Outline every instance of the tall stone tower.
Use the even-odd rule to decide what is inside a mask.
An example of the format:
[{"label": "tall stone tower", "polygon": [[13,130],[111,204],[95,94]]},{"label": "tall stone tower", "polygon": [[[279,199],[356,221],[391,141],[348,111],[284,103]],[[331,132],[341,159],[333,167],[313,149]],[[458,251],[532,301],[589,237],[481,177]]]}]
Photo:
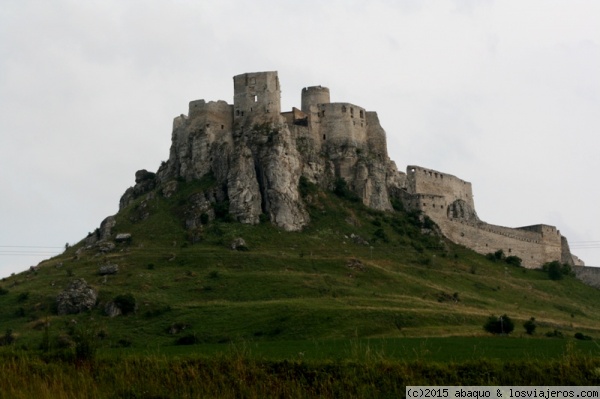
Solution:
[{"label": "tall stone tower", "polygon": [[237,124],[254,124],[278,121],[280,117],[281,109],[281,94],[278,76],[276,71],[265,72],[247,73],[234,76],[234,122]]},{"label": "tall stone tower", "polygon": [[330,103],[330,92],[328,88],[320,86],[312,86],[303,88],[301,96],[301,110],[308,114],[310,111],[310,105],[325,104]]}]

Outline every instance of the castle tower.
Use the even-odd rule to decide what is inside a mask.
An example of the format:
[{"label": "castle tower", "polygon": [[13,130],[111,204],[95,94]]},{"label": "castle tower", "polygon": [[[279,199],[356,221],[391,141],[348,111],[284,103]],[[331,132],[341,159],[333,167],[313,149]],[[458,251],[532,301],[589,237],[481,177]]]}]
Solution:
[{"label": "castle tower", "polygon": [[237,123],[259,123],[270,122],[278,119],[281,111],[280,99],[281,95],[278,77],[276,70],[269,72],[263,72],[247,73],[234,76],[234,121]]},{"label": "castle tower", "polygon": [[330,92],[328,88],[320,86],[312,86],[303,88],[301,96],[301,110],[308,114],[310,111],[310,105],[325,104],[330,103]]}]

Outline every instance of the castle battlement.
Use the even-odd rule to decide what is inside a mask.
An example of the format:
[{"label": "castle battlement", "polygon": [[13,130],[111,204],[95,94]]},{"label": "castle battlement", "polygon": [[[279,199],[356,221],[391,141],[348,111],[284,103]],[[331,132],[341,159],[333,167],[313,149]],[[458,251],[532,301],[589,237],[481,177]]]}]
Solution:
[{"label": "castle battlement", "polygon": [[281,90],[277,71],[243,73],[233,77],[234,89],[233,102],[196,100],[189,103],[188,115],[176,117],[173,123],[173,141],[169,162],[159,174],[165,178],[172,177],[194,179],[212,172],[225,191],[218,195],[230,201],[230,213],[243,223],[256,223],[262,213],[269,213],[272,222],[289,230],[298,230],[308,221],[297,193],[298,177],[302,176],[324,188],[331,188],[335,179],[342,177],[367,206],[380,210],[391,210],[390,194],[396,196],[408,210],[421,211],[435,221],[447,238],[483,254],[503,250],[505,254],[521,257],[524,267],[540,267],[543,263],[555,260],[571,264],[582,264],[571,255],[567,241],[556,227],[543,224],[514,228],[492,225],[481,221],[476,213],[471,183],[450,174],[410,164],[405,173],[399,172],[387,153],[386,134],[376,113],[349,102],[331,102],[329,87],[311,86],[302,88],[300,109],[293,106],[291,111],[281,112]]}]

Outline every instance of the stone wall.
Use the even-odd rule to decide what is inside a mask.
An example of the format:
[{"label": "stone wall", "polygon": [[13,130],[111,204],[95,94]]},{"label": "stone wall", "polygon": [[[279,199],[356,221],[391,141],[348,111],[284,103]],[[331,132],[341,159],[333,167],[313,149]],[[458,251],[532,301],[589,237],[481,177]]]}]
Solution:
[{"label": "stone wall", "polygon": [[471,184],[452,175],[429,169],[427,169],[417,166],[407,166],[407,172],[408,192],[418,194],[431,194],[446,197],[446,207],[456,200],[460,199],[466,202],[470,207],[474,208],[474,204]]},{"label": "stone wall", "polygon": [[574,266],[573,269],[577,278],[586,284],[596,288],[600,289],[600,267],[592,267],[578,266]]},{"label": "stone wall", "polygon": [[239,125],[246,125],[259,124],[273,122],[279,122],[281,109],[281,95],[278,77],[276,71],[267,72],[245,73],[234,77],[234,121]]},{"label": "stone wall", "polygon": [[316,106],[319,104],[325,104],[330,103],[330,92],[328,88],[320,86],[304,87],[301,94],[301,110],[306,113],[310,113],[310,106]]}]

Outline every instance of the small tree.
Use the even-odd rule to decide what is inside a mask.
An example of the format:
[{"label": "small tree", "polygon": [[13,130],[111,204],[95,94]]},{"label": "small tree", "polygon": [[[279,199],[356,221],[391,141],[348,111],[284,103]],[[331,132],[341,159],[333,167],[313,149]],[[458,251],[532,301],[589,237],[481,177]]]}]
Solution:
[{"label": "small tree", "polygon": [[505,314],[497,318],[495,315],[491,315],[487,320],[484,325],[484,330],[493,334],[510,334],[514,329],[514,324],[512,320]]},{"label": "small tree", "polygon": [[523,325],[528,335],[532,335],[537,327],[537,324],[534,317],[532,317],[527,321],[523,324]]}]

